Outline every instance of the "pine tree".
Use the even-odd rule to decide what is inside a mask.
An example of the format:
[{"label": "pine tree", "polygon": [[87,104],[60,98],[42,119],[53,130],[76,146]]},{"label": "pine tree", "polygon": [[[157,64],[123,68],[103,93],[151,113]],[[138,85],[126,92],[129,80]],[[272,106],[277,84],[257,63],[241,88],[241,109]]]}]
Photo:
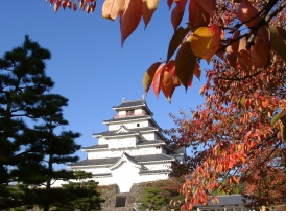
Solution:
[{"label": "pine tree", "polygon": [[[79,159],[78,156],[72,156],[73,153],[80,149],[80,145],[75,144],[75,139],[79,137],[80,133],[75,133],[71,131],[67,131],[63,130],[58,133],[58,127],[63,127],[67,126],[69,122],[63,117],[63,107],[68,105],[68,99],[60,95],[54,94],[41,95],[38,105],[32,110],[34,115],[38,116],[38,124],[32,129],[26,129],[24,132],[24,136],[19,141],[30,147],[26,150],[34,156],[32,161],[25,164],[21,164],[16,171],[21,178],[23,182],[27,184],[31,183],[38,184],[45,182],[45,187],[46,189],[40,199],[38,199],[38,203],[43,206],[44,210],[49,210],[50,203],[54,202],[54,199],[51,199],[50,195],[51,193],[50,189],[55,180],[67,180],[75,178],[72,172],[69,172],[65,170],[55,171],[53,168],[53,164],[66,164],[71,162],[75,162]],[[31,171],[27,173],[19,172],[19,171],[31,167],[37,167],[36,172]]]},{"label": "pine tree", "polygon": [[[36,42],[31,41],[28,36],[25,36],[25,40],[22,46],[15,48],[10,51],[6,52],[0,60],[0,209],[8,209],[21,210],[30,209],[36,205],[41,206],[44,210],[48,210],[58,203],[76,208],[73,201],[87,198],[90,204],[83,208],[99,210],[101,201],[98,194],[95,189],[97,183],[93,182],[89,182],[85,184],[90,186],[80,188],[68,187],[52,188],[51,186],[56,179],[67,180],[81,178],[66,170],[54,170],[53,164],[65,164],[78,161],[78,156],[72,155],[81,147],[74,142],[81,134],[63,129],[70,123],[63,116],[63,107],[68,106],[68,99],[58,94],[48,94],[54,84],[50,77],[46,76],[45,71],[45,60],[49,60],[51,55],[48,49],[43,48]],[[29,127],[27,123],[33,124],[33,127]],[[14,187],[10,184],[17,183]]]},{"label": "pine tree", "polygon": [[[93,174],[82,171],[74,171],[74,175],[77,181],[75,182],[69,181],[68,185],[67,183],[62,186],[70,192],[72,201],[65,201],[60,199],[51,205],[54,210],[63,211],[71,211],[75,210],[84,211],[92,211],[101,210],[101,203],[105,202],[100,198],[100,193],[96,190],[98,183],[92,180],[90,181],[86,181],[86,179],[91,178]],[[76,197],[73,200],[72,197]],[[67,198],[68,200],[68,195]]]},{"label": "pine tree", "polygon": [[[10,199],[11,195],[7,189],[7,185],[12,182],[21,181],[21,179],[11,173],[10,170],[21,164],[25,164],[27,160],[33,159],[36,156],[32,154],[28,155],[26,148],[27,146],[17,140],[23,137],[24,131],[28,128],[24,120],[28,118],[35,119],[32,111],[36,106],[41,96],[52,88],[54,83],[51,79],[45,75],[45,60],[49,60],[51,56],[49,49],[42,48],[37,42],[32,42],[26,34],[24,42],[22,45],[4,53],[4,56],[0,60],[0,192],[1,196],[0,205],[7,202],[10,203],[18,199]],[[20,170],[20,172],[25,172],[25,170]]]}]

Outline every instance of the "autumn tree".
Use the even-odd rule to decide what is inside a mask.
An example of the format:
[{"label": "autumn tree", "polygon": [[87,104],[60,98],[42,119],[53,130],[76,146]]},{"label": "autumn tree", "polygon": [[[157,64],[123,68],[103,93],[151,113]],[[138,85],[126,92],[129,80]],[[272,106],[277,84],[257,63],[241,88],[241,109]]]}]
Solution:
[{"label": "autumn tree", "polygon": [[[188,147],[192,150],[192,154],[185,168],[180,167],[180,173],[185,173],[187,177],[182,191],[186,196],[184,209],[191,209],[193,205],[198,203],[205,204],[211,199],[212,190],[219,189],[232,194],[232,185],[240,183],[245,185],[242,195],[253,200],[251,204],[255,207],[282,203],[286,203],[286,21],[286,0],[168,0],[167,5],[171,10],[171,22],[174,32],[169,43],[166,60],[153,63],[146,71],[143,78],[144,89],[147,94],[151,86],[154,94],[158,96],[162,90],[166,98],[170,101],[176,87],[183,85],[186,90],[192,85],[193,76],[199,78],[201,74],[201,62],[205,61],[214,68],[206,71],[207,82],[203,84],[199,93],[205,97],[206,103],[188,111],[181,111],[183,117],[177,117],[171,114],[176,127],[165,132],[170,137],[169,141],[178,147]],[[102,14],[103,18],[113,21],[120,17],[121,43],[136,29],[142,17],[146,28],[159,3],[159,0],[139,0],[135,1],[111,0],[105,0],[102,6]],[[95,0],[77,0],[80,9],[89,13],[95,11]],[[71,8],[72,0],[50,0],[56,12],[61,6]],[[185,27],[180,25],[186,13],[188,17],[188,23]],[[72,10],[77,10],[76,3]]]}]

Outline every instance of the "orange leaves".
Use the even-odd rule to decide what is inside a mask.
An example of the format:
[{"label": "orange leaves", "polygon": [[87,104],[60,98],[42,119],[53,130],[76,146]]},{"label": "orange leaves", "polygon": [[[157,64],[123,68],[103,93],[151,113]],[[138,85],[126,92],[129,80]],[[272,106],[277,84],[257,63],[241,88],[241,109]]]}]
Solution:
[{"label": "orange leaves", "polygon": [[258,14],[257,16],[258,11],[253,5],[253,3],[247,0],[242,0],[242,1],[237,11],[237,14],[236,14],[239,20],[245,24],[248,28],[254,27],[259,20],[260,18]]},{"label": "orange leaves", "polygon": [[175,31],[180,24],[183,18],[185,7],[187,0],[181,0],[179,1],[175,1],[176,5],[174,9],[172,10],[171,17],[171,22],[173,26],[173,28]]},{"label": "orange leaves", "polygon": [[[170,103],[171,102],[171,98],[174,91],[175,87],[179,86],[182,84],[186,86],[186,88],[192,84],[193,75],[195,75],[199,80],[200,76],[200,68],[197,62],[195,57],[190,59],[184,56],[185,51],[185,46],[190,45],[187,41],[186,44],[182,46],[178,53],[178,56],[175,61],[172,60],[166,63],[157,62],[152,64],[145,73],[143,77],[143,81],[144,91],[146,95],[149,90],[151,83],[152,85],[152,89],[154,94],[158,97],[161,89],[166,97]],[[190,47],[188,52],[191,52]]]},{"label": "orange leaves", "polygon": [[[50,0],[50,5],[54,4],[54,11],[57,12],[57,10],[61,7],[63,7],[64,11],[68,6],[69,9],[73,9],[73,11],[75,11],[77,10],[77,6],[74,0]],[[79,1],[79,8],[87,13],[92,13],[95,11],[96,5],[96,0],[77,0],[78,3]]]},{"label": "orange leaves", "polygon": [[143,79],[143,81],[144,91],[146,95],[149,90],[150,86],[153,79],[153,77],[158,68],[161,63],[162,62],[157,62],[155,63],[154,63],[149,67],[145,73]]},{"label": "orange leaves", "polygon": [[234,183],[239,184],[239,178],[236,176],[230,176],[228,179],[229,184],[233,184]]},{"label": "orange leaves", "polygon": [[208,26],[208,25],[210,21],[210,16],[208,12],[203,8],[200,5],[197,0],[190,0],[189,5],[189,24],[192,28],[202,26]]},{"label": "orange leaves", "polygon": [[115,21],[118,16],[120,16],[121,43],[122,45],[128,36],[134,32],[138,26],[140,22],[142,17],[146,28],[148,24],[151,19],[153,13],[158,7],[159,0],[134,0],[136,1],[128,0],[105,0],[102,7],[102,14],[103,18],[113,21]]},{"label": "orange leaves", "polygon": [[196,0],[202,8],[206,9],[204,10],[208,12],[210,16],[213,16],[213,14],[216,8],[216,0],[210,0],[208,1],[204,0]]},{"label": "orange leaves", "polygon": [[112,20],[110,21],[115,21],[118,16],[123,10],[125,2],[125,0],[104,0],[102,7],[102,17],[105,19]]},{"label": "orange leaves", "polygon": [[218,49],[221,35],[221,29],[215,24],[214,24],[209,27],[200,27],[196,29],[190,37],[188,37],[187,41],[191,42],[191,47],[193,54],[197,57],[205,59],[209,64],[211,60],[211,59]]},{"label": "orange leaves", "polygon": [[124,10],[123,11],[120,16],[120,20],[121,40],[122,46],[125,40],[130,34],[134,32],[134,31],[138,26],[140,22],[142,14],[142,7],[143,5],[142,0],[137,0],[133,1],[129,0],[125,0]]},{"label": "orange leaves", "polygon": [[152,89],[154,94],[158,97],[161,90],[162,85],[161,85],[163,78],[164,72],[166,68],[166,64],[162,64],[155,73],[153,77],[152,84]]},{"label": "orange leaves", "polygon": [[177,78],[173,61],[168,61],[170,62],[161,64],[161,62],[157,62],[151,65],[145,73],[143,79],[143,84],[146,95],[148,91],[151,84],[152,84],[152,89],[154,94],[158,97],[160,93],[161,89],[168,100],[170,102],[171,102],[171,98],[174,91],[175,87],[180,85],[180,80]]},{"label": "orange leaves", "polygon": [[144,24],[145,24],[145,28],[146,28],[150,20],[153,13],[157,8],[159,3],[159,0],[143,0],[142,12]]},{"label": "orange leaves", "polygon": [[[61,6],[62,2],[63,1],[59,0],[55,3],[54,8],[54,12],[58,12],[57,11]],[[52,1],[51,0],[51,2],[52,2]]]},{"label": "orange leaves", "polygon": [[268,65],[269,58],[270,54],[269,35],[268,30],[266,27],[262,27],[257,33],[255,43],[251,48],[251,58],[252,62],[257,68],[261,68],[267,65]]}]

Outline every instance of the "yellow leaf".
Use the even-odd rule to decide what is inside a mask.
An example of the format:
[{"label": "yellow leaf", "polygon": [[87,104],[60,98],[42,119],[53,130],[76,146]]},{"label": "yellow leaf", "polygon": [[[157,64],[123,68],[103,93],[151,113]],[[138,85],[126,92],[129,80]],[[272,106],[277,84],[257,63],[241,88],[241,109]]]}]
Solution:
[{"label": "yellow leaf", "polygon": [[193,54],[197,57],[205,59],[209,64],[211,60],[214,54],[215,54],[219,47],[220,38],[221,34],[221,29],[215,24],[214,24],[209,27],[200,27],[194,31],[192,35],[186,40],[190,42],[191,42],[191,47]]},{"label": "yellow leaf", "polygon": [[112,20],[110,21],[115,21],[117,17],[123,9],[124,5],[124,1],[108,0],[104,0],[102,7],[102,17],[105,19]]}]

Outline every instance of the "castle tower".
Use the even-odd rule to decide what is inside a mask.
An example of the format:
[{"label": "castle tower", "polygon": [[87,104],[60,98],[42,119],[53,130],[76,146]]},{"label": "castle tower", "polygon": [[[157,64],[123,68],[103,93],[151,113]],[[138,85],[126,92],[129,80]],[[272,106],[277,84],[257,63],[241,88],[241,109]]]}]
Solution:
[{"label": "castle tower", "polygon": [[102,123],[108,127],[108,131],[94,133],[93,137],[97,138],[98,144],[88,147],[84,147],[80,150],[88,152],[88,159],[67,166],[73,170],[82,170],[88,172],[92,172],[94,180],[98,181],[99,185],[118,184],[120,192],[127,192],[134,183],[167,179],[173,165],[186,162],[186,153],[184,148],[174,152],[165,142],[165,138],[161,129],[153,118],[153,114],[147,106],[146,102],[144,98],[139,100],[125,101],[124,98],[119,106],[112,106],[116,113],[111,119],[105,120]]}]

